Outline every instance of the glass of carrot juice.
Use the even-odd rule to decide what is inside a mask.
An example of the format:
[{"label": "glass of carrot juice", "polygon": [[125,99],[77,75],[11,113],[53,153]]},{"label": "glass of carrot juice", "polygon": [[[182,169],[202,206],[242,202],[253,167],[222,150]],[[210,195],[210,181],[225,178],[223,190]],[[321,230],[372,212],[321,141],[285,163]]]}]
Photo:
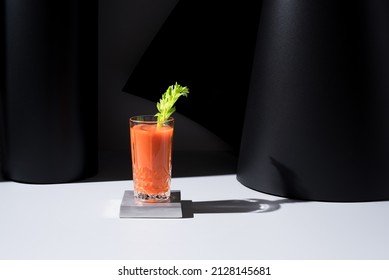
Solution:
[{"label": "glass of carrot juice", "polygon": [[132,116],[129,121],[130,127],[130,146],[133,172],[134,194],[136,200],[146,202],[161,202],[168,201],[170,197],[170,188],[172,164],[171,162],[172,154],[172,145],[174,126],[174,120],[171,116],[168,120],[158,122],[157,117],[152,115]]}]

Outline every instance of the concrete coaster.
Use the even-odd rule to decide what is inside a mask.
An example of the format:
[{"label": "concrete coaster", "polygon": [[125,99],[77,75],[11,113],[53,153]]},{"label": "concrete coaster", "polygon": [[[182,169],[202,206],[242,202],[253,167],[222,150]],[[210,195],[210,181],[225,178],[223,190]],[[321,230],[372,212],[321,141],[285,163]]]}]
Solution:
[{"label": "concrete coaster", "polygon": [[182,204],[181,201],[180,191],[171,191],[171,196],[169,201],[158,203],[142,202],[134,200],[134,192],[129,190],[124,192],[122,202],[120,208],[120,218],[183,218]]}]

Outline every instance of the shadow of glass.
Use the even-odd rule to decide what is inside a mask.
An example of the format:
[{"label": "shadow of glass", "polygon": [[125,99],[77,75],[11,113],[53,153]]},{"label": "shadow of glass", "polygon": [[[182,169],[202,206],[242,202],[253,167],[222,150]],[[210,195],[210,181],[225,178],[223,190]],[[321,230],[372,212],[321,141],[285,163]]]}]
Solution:
[{"label": "shadow of glass", "polygon": [[182,205],[183,213],[184,218],[193,218],[195,214],[216,214],[239,213],[263,213],[272,212],[280,209],[282,204],[296,203],[305,201],[294,200],[290,199],[282,199],[273,201],[261,199],[234,199],[232,200],[208,201],[193,202],[191,201],[182,201]]}]

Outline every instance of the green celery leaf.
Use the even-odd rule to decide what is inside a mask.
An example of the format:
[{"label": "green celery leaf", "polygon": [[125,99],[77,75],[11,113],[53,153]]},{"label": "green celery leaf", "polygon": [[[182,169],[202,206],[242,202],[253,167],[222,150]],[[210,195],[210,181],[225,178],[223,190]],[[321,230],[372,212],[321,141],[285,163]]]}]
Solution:
[{"label": "green celery leaf", "polygon": [[169,86],[165,93],[162,96],[162,97],[157,104],[158,113],[154,115],[158,117],[158,122],[161,126],[163,122],[167,120],[168,120],[171,115],[177,110],[174,106],[179,97],[183,96],[187,97],[189,91],[188,87],[184,86],[180,86],[176,81],[175,85],[173,85]]}]

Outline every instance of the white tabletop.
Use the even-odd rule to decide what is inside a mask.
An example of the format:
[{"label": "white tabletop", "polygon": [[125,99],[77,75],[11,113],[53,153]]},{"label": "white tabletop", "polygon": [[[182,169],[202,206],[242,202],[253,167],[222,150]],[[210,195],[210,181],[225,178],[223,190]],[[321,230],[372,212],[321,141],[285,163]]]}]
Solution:
[{"label": "white tabletop", "polygon": [[194,214],[192,218],[176,219],[119,219],[119,208],[124,191],[132,189],[132,181],[115,181],[49,185],[33,185],[10,182],[0,182],[0,259],[203,259],[389,259],[389,224],[386,217],[389,212],[389,202],[347,203],[298,202],[257,192],[246,188],[237,181],[234,175],[180,178],[173,178],[171,188],[181,190],[182,199],[193,201]]}]

